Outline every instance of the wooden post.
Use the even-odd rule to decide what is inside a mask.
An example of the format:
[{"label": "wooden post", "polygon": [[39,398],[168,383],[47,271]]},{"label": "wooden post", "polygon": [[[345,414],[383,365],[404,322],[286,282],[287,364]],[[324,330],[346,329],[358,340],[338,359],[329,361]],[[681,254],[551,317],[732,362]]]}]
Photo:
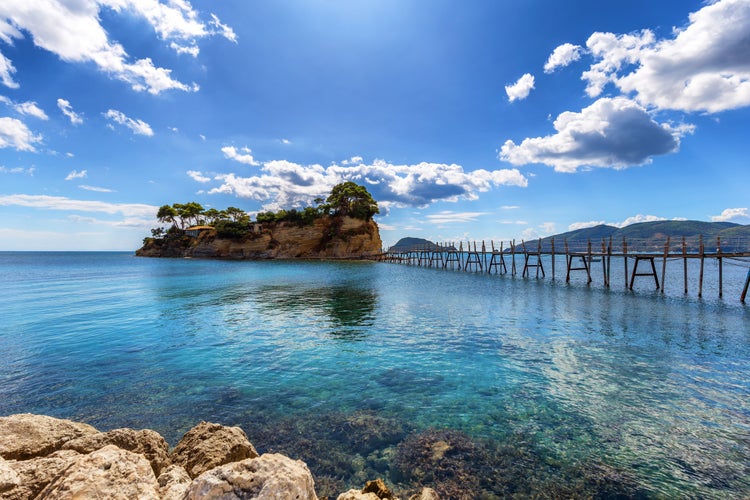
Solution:
[{"label": "wooden post", "polygon": [[552,269],[552,281],[556,280],[555,279],[555,248],[554,237],[552,237],[551,240],[551,255],[552,261],[551,265]]},{"label": "wooden post", "polygon": [[747,293],[750,286],[750,269],[749,269],[740,300],[744,305]]},{"label": "wooden post", "polygon": [[611,267],[612,245],[612,236],[610,236],[608,244],[607,255],[607,287],[609,287],[611,282]]},{"label": "wooden post", "polygon": [[705,257],[703,236],[701,234],[699,241],[700,263],[699,284],[699,288],[698,297],[701,298],[702,296],[703,281],[704,271],[704,261]]},{"label": "wooden post", "polygon": [[567,273],[566,274],[566,283],[569,283],[570,279],[570,266],[571,268],[570,260],[568,242],[566,238],[564,241],[564,249],[566,260]]},{"label": "wooden post", "polygon": [[601,247],[601,255],[603,274],[603,281],[606,288],[610,287],[609,286],[607,272],[607,263],[605,253],[606,255],[606,247],[605,240],[606,239],[602,238]]},{"label": "wooden post", "polygon": [[586,265],[587,277],[587,285],[591,283],[592,281],[590,269],[591,269],[592,257],[592,252],[591,241],[589,237],[587,247],[587,261]]},{"label": "wooden post", "polygon": [[628,287],[628,281],[629,275],[628,271],[627,242],[625,237],[623,235],[623,240],[622,247],[623,251],[624,267],[624,272],[625,279],[624,281],[626,290]]},{"label": "wooden post", "polygon": [[723,262],[721,254],[722,254],[721,247],[721,238],[717,236],[717,253],[718,257],[719,277],[719,284],[718,282],[719,290],[719,298],[723,298]]},{"label": "wooden post", "polygon": [[[670,238],[668,235],[664,248],[664,252],[662,269],[661,288],[661,293],[664,293],[665,285],[665,276],[666,266],[669,249],[670,242]],[[657,283],[657,290],[659,287]]]},{"label": "wooden post", "polygon": [[684,294],[688,294],[688,284],[687,265],[688,267],[687,260],[687,248],[685,236],[682,236],[682,252],[683,256],[684,286]]},{"label": "wooden post", "polygon": [[515,276],[516,274],[515,252],[515,240],[512,240],[510,244],[511,244],[511,248],[512,266],[512,276]]}]

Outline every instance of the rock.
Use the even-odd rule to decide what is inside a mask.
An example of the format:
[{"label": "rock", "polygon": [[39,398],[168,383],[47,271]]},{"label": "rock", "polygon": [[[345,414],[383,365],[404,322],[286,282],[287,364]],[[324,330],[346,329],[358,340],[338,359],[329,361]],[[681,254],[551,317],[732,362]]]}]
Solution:
[{"label": "rock", "polygon": [[109,445],[115,445],[122,449],[143,455],[150,462],[155,475],[158,476],[163,468],[169,465],[168,445],[164,438],[156,432],[151,430],[136,430],[124,428],[89,435],[66,442],[62,448],[74,450],[84,454],[90,453]]},{"label": "rock", "polygon": [[248,439],[244,431],[238,427],[227,427],[220,424],[210,423],[203,421],[186,433],[172,452],[170,456],[172,463],[182,466],[191,478],[195,478],[204,472],[221,465],[246,459],[258,457],[258,453]]},{"label": "rock", "polygon": [[158,485],[150,464],[143,456],[121,449],[114,445],[108,445],[87,455],[82,455],[40,493],[39,498],[70,499],[97,498],[105,498],[113,500],[124,500],[137,499],[142,500],[159,499]]},{"label": "rock", "polygon": [[314,488],[314,481],[306,465],[301,461],[294,460],[279,454],[264,454],[262,456],[220,466],[202,474],[192,482],[184,500],[193,500],[209,498],[228,500],[239,499],[276,499],[317,500]]},{"label": "rock", "polygon": [[0,456],[8,460],[24,460],[49,454],[60,449],[64,443],[73,439],[99,432],[95,428],[89,425],[46,416],[29,414],[18,414],[0,418]]},{"label": "rock", "polygon": [[70,450],[61,450],[45,457],[40,457],[24,461],[13,461],[7,463],[17,474],[20,480],[18,485],[14,488],[1,494],[0,497],[6,500],[25,500],[34,498],[51,482],[80,457],[80,453]]},{"label": "rock", "polygon": [[5,498],[4,492],[15,489],[22,484],[20,477],[10,464],[0,457],[0,494],[2,494],[2,498]]},{"label": "rock", "polygon": [[364,488],[360,491],[352,489],[338,496],[337,500],[397,500],[381,478],[366,483]]},{"label": "rock", "polygon": [[424,487],[419,493],[411,496],[408,500],[439,500],[439,497],[436,491],[428,487]]},{"label": "rock", "polygon": [[378,496],[374,493],[363,493],[361,490],[352,489],[340,494],[337,498],[337,500],[380,500]]},{"label": "rock", "polygon": [[162,500],[182,500],[191,483],[191,479],[183,467],[176,465],[170,465],[164,469],[157,479],[159,487],[159,492]]}]

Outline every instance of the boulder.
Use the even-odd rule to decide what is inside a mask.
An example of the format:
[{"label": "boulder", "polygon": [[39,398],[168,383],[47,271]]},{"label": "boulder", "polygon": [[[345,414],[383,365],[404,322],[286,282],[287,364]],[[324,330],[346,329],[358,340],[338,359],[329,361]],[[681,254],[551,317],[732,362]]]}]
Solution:
[{"label": "boulder", "polygon": [[135,499],[144,500],[159,499],[159,488],[149,461],[142,456],[122,449],[114,445],[108,445],[87,455],[82,455],[76,460],[59,476],[44,488],[38,498],[47,498],[62,499],[105,498],[113,500],[126,500]]},{"label": "boulder", "polygon": [[352,489],[338,496],[337,500],[397,500],[389,488],[387,487],[382,479],[377,479],[372,481],[368,481],[363,489],[360,491]]},{"label": "boulder", "polygon": [[0,497],[4,498],[6,497],[5,493],[16,488],[22,484],[20,477],[10,464],[0,457]]},{"label": "boulder", "polygon": [[193,500],[209,498],[219,498],[224,500],[243,499],[280,499],[317,500],[314,488],[314,481],[305,463],[279,454],[264,454],[262,456],[220,466],[202,474],[191,483],[184,500]]},{"label": "boulder", "polygon": [[163,468],[169,465],[168,445],[164,438],[156,432],[151,430],[137,430],[123,428],[84,436],[67,442],[61,448],[74,450],[80,453],[87,454],[109,445],[114,445],[122,449],[142,455],[150,462],[155,475],[158,476]]},{"label": "boulder", "polygon": [[17,414],[5,417],[0,417],[0,456],[8,460],[25,460],[36,457],[44,456],[60,449],[67,441],[99,432],[91,425],[41,415],[25,414]]},{"label": "boulder", "polygon": [[19,481],[16,487],[4,492],[0,485],[0,498],[7,500],[29,500],[34,498],[51,482],[80,457],[80,453],[70,450],[61,450],[46,456],[23,461],[12,461],[7,463],[17,475]]},{"label": "boulder", "polygon": [[191,479],[183,467],[176,465],[170,465],[164,469],[157,479],[159,487],[159,492],[162,500],[182,500],[191,482]]},{"label": "boulder", "polygon": [[220,424],[210,423],[203,421],[186,433],[172,452],[170,456],[172,463],[183,467],[192,479],[207,471],[221,465],[259,456],[257,452],[242,429],[238,427],[227,427]]}]

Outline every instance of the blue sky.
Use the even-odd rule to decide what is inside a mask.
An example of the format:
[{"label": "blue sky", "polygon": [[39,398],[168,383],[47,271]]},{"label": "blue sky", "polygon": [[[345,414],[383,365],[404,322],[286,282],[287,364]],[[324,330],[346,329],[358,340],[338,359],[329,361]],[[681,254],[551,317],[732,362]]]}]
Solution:
[{"label": "blue sky", "polygon": [[438,241],[531,239],[599,223],[619,224],[662,219],[726,220],[748,225],[750,200],[750,0],[688,1],[473,0],[468,2],[438,0],[2,0],[0,12],[0,250],[135,250],[154,225],[158,205],[198,200],[205,208],[237,206],[251,213],[307,205],[341,181],[352,180],[366,186],[381,205],[378,221],[386,245],[408,235]]}]

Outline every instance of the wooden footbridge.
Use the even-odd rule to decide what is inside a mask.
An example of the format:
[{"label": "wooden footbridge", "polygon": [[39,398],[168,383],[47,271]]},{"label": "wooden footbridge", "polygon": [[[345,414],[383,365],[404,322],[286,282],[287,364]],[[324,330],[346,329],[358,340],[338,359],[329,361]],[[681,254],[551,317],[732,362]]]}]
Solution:
[{"label": "wooden footbridge", "polygon": [[[566,284],[576,274],[581,276],[590,285],[597,274],[601,275],[603,287],[609,288],[612,281],[612,260],[622,260],[625,286],[632,291],[636,279],[653,280],[656,290],[664,291],[667,262],[681,260],[684,292],[688,293],[688,261],[697,261],[699,265],[697,286],[699,298],[703,296],[704,279],[707,261],[715,262],[718,275],[718,295],[723,298],[724,264],[749,268],[739,300],[744,303],[750,286],[750,241],[737,239],[723,241],[719,238],[709,244],[702,238],[667,238],[660,240],[625,240],[615,242],[610,238],[594,244],[591,240],[581,241],[557,241],[553,238],[531,242],[522,241],[518,245],[514,239],[506,245],[500,241],[497,247],[494,242],[467,242],[465,248],[462,241],[457,247],[452,243],[443,243],[384,251],[380,256],[380,260],[416,266],[479,273],[519,275],[525,278],[533,274],[537,278],[546,278],[549,270],[551,279],[555,281],[557,269],[563,256]],[[549,269],[545,271],[545,261]]]}]

